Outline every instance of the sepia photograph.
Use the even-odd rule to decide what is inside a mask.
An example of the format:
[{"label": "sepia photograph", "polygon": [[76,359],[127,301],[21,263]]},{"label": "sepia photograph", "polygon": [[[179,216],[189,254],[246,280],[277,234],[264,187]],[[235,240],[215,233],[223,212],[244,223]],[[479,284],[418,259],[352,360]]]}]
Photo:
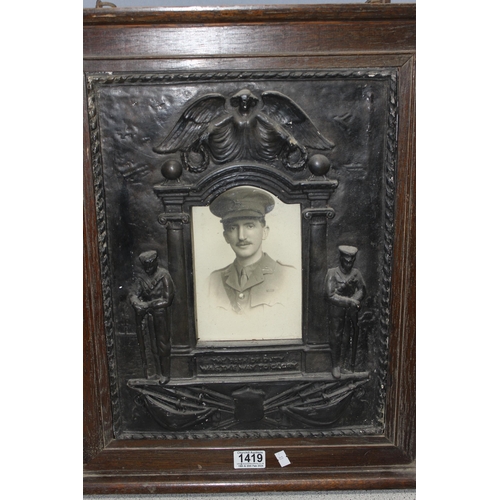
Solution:
[{"label": "sepia photograph", "polygon": [[241,186],[224,191],[207,207],[192,207],[193,222],[194,276],[196,303],[196,322],[198,342],[286,340],[302,338],[302,302],[300,205],[284,203],[267,191],[249,186]]}]

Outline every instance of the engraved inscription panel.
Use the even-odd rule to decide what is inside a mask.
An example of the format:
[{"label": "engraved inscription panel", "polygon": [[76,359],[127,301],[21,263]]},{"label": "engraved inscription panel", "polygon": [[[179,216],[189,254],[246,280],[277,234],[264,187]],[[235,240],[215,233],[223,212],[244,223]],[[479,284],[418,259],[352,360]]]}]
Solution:
[{"label": "engraved inscription panel", "polygon": [[227,373],[236,374],[281,372],[296,372],[300,371],[301,365],[301,356],[299,352],[284,352],[280,353],[248,354],[239,354],[212,356],[197,356],[196,358],[199,374],[216,374],[218,375]]}]

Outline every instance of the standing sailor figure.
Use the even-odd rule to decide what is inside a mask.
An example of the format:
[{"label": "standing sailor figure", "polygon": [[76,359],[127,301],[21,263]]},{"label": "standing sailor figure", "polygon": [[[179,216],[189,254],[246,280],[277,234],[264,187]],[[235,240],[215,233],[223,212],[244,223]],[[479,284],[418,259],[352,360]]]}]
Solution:
[{"label": "standing sailor figure", "polygon": [[[354,371],[359,330],[358,321],[358,313],[363,299],[366,293],[366,287],[360,271],[353,267],[358,250],[355,246],[340,245],[339,250],[339,266],[328,270],[325,281],[326,295],[331,304],[330,311],[331,326],[329,335],[334,378],[341,378],[341,369],[344,369],[350,364],[350,370]],[[351,358],[349,364],[348,353],[351,342]]]},{"label": "standing sailor figure", "polygon": [[143,269],[136,275],[134,287],[128,298],[136,313],[137,333],[145,375],[147,378],[147,360],[145,338],[145,331],[149,330],[150,343],[155,364],[154,371],[161,384],[167,383],[170,378],[170,356],[171,352],[170,333],[167,320],[167,309],[172,303],[174,296],[174,284],[168,271],[158,265],[158,254],[154,250],[141,253],[139,257]]}]

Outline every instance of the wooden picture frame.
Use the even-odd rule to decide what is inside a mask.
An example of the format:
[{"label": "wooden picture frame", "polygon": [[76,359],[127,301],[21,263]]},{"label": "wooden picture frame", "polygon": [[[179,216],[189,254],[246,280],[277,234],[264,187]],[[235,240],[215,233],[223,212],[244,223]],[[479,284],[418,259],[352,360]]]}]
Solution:
[{"label": "wooden picture frame", "polygon": [[[220,8],[84,9],[84,494],[92,494],[415,488],[415,5],[408,4],[333,5]],[[214,387],[221,391],[217,397],[238,399],[235,412],[249,412],[255,418],[243,417],[233,432],[221,427],[190,427],[159,432],[153,427],[133,428],[132,401],[123,399],[125,385],[157,399],[156,387],[142,383],[151,377],[145,360],[143,381],[116,376],[125,370],[117,350],[113,319],[116,314],[119,267],[115,242],[122,230],[120,213],[113,220],[113,177],[102,168],[116,149],[107,139],[114,125],[106,125],[112,100],[126,89],[138,88],[149,99],[164,84],[177,93],[182,82],[195,90],[174,108],[178,124],[200,101],[229,99],[250,82],[258,98],[290,108],[307,91],[336,92],[345,81],[374,85],[385,100],[379,109],[385,125],[372,150],[379,153],[381,240],[378,303],[383,305],[376,331],[385,349],[377,365],[377,419],[382,425],[329,427],[322,430],[309,426],[269,430],[252,424],[259,419],[251,403],[272,386],[273,369],[268,363],[269,378],[259,386],[233,390],[247,375],[241,367],[210,387],[205,380],[198,393],[181,394],[203,400]],[[303,271],[304,337],[302,346],[272,347],[286,373],[281,380],[284,392],[296,390],[286,382],[333,372],[328,341],[328,307],[322,299],[325,271],[336,262],[325,231],[336,211],[328,203],[338,185],[336,165],[320,152],[316,164],[304,152],[290,151],[276,159],[279,169],[268,169],[253,158],[220,160],[213,172],[198,176],[208,161],[208,153],[193,150],[177,154],[178,162],[154,161],[159,180],[150,186],[159,211],[150,210],[167,231],[168,265],[176,291],[167,320],[173,333],[170,372],[179,379],[216,375],[213,360],[224,351],[196,345],[190,235],[179,237],[192,207],[208,205],[229,188],[258,187],[300,206],[305,267]],[[267,453],[266,468],[235,469],[233,452],[241,450],[261,450]],[[319,97],[306,109],[325,136],[333,129]],[[261,347],[229,345],[228,359],[254,360]],[[284,451],[292,464],[283,467],[273,454]],[[181,175],[197,187],[188,189],[178,180]],[[251,367],[264,365],[260,357]],[[132,315],[130,306],[119,306]],[[361,96],[370,103],[370,93]],[[310,149],[322,149],[317,142]]]}]

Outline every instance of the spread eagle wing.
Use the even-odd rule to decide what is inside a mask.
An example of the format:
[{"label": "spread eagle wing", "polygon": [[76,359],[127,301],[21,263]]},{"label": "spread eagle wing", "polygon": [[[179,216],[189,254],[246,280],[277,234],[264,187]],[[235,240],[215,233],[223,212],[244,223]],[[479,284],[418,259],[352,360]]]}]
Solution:
[{"label": "spread eagle wing", "polygon": [[313,149],[324,150],[334,149],[334,144],[323,137],[306,113],[293,101],[285,95],[275,91],[267,91],[262,93],[262,100],[264,104],[261,111],[269,116],[292,134],[294,138],[305,146]]},{"label": "spread eagle wing", "polygon": [[173,128],[167,137],[163,140],[161,144],[153,149],[156,153],[164,154],[187,149],[195,143],[203,133],[212,120],[226,112],[225,105],[226,98],[222,95],[213,93],[214,94],[208,94],[197,100],[186,109]]}]

